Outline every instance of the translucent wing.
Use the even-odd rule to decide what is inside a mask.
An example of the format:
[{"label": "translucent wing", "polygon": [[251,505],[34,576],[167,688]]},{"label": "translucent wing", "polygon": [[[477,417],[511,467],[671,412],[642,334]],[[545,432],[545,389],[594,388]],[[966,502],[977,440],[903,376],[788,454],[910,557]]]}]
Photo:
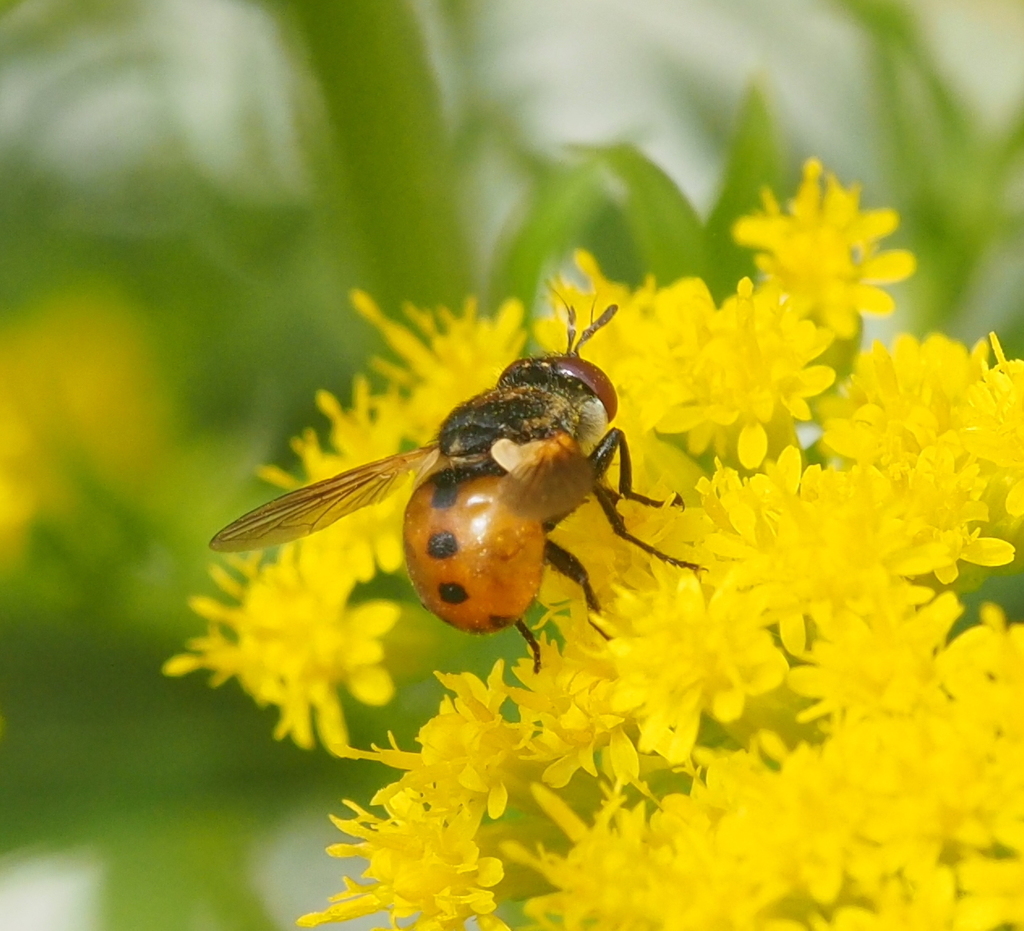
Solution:
[{"label": "translucent wing", "polygon": [[515,512],[528,519],[543,521],[566,515],[580,505],[593,487],[595,479],[593,467],[575,439],[566,433],[558,433],[551,437],[522,444],[506,439],[496,440],[491,449],[491,457],[509,473],[503,484],[503,494],[508,504]]},{"label": "translucent wing", "polygon": [[433,470],[443,457],[434,445],[366,464],[288,493],[257,508],[234,521],[213,537],[209,546],[216,551],[233,552],[263,548],[291,541],[325,528],[343,516],[383,500],[392,493],[405,475],[413,471],[422,476]]}]

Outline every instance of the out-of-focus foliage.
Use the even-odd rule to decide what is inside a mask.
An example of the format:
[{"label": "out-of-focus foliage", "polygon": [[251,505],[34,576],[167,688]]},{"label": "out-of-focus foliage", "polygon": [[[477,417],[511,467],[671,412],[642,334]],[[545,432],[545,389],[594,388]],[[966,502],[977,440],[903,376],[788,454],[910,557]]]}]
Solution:
[{"label": "out-of-focus foliage", "polygon": [[[209,534],[270,492],[252,476],[261,462],[294,466],[287,439],[313,421],[314,394],[325,387],[348,404],[353,373],[380,342],[347,302],[350,288],[365,288],[393,318],[403,302],[457,306],[476,292],[484,314],[516,296],[532,311],[546,282],[577,246],[590,249],[610,278],[630,283],[700,273],[719,300],[755,268],[728,235],[733,218],[758,206],[762,184],[792,190],[800,164],[826,129],[847,119],[794,95],[792,87],[822,88],[854,59],[865,78],[847,165],[821,152],[844,179],[871,178],[871,203],[893,204],[904,218],[898,240],[920,258],[899,327],[921,334],[939,325],[969,342],[998,325],[1008,357],[1024,355],[1023,102],[996,120],[981,117],[937,51],[930,7],[897,2],[804,0],[797,13],[774,12],[753,0],[729,12],[697,2],[600,10],[571,0],[494,6],[468,0],[267,0],[7,0],[0,9],[0,770],[0,865],[38,855],[80,853],[101,863],[97,921],[102,929],[284,928],[336,886],[336,864],[324,863],[324,880],[308,879],[331,832],[287,827],[379,782],[369,770],[269,739],[274,720],[230,687],[211,692],[197,677],[165,680],[160,665],[202,628],[185,599],[213,588],[206,575]],[[345,704],[353,743],[383,742],[390,728],[405,746],[437,701],[432,669],[482,672],[500,655],[519,656],[513,639],[470,640],[419,615],[402,617],[383,642],[398,696],[383,710]],[[558,100],[551,65],[563,56],[592,87],[608,90],[605,72],[643,71],[652,91],[618,108],[638,118],[585,125],[579,114],[614,110],[610,97],[560,103],[557,139],[539,116],[538,100]],[[803,26],[790,47],[804,73],[750,63],[794,26]],[[798,57],[817,31],[844,40],[843,54]],[[651,143],[662,126],[693,142],[689,150]],[[1012,590],[998,593],[1010,616],[1024,613],[1024,600]],[[266,864],[285,861],[292,877],[275,888]],[[361,601],[391,595],[372,584],[356,594]],[[648,55],[621,58],[644,41]],[[706,179],[699,197],[686,182]]]}]

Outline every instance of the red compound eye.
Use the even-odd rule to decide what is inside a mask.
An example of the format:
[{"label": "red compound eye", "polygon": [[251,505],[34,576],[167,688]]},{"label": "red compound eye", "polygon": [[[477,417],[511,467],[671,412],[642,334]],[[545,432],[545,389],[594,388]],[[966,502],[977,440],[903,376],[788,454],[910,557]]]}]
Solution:
[{"label": "red compound eye", "polygon": [[609,421],[613,420],[617,411],[617,396],[611,381],[601,369],[592,363],[575,356],[562,356],[552,360],[558,371],[582,381],[597,397],[604,407]]}]

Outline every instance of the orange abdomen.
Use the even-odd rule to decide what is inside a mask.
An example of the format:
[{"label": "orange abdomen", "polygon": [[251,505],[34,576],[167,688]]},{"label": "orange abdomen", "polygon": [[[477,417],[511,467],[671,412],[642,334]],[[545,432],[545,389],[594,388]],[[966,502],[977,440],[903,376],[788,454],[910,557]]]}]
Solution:
[{"label": "orange abdomen", "polygon": [[540,587],[544,562],[545,534],[541,522],[526,520],[510,511],[498,494],[502,476],[484,476],[447,484],[445,472],[427,480],[414,491],[405,512],[404,539],[409,576],[424,606],[447,623],[470,633],[495,632],[519,620],[534,600]]}]

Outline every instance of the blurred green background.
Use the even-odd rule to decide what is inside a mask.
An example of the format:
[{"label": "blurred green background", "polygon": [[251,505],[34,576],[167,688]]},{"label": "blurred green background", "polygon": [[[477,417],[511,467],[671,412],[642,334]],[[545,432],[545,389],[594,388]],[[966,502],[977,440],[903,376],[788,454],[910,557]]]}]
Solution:
[{"label": "blurred green background", "polygon": [[[890,243],[916,251],[920,272],[898,290],[899,315],[872,325],[869,337],[939,328],[970,342],[997,328],[1009,355],[1024,355],[1024,6],[1014,0],[778,0],[518,0],[514,3],[372,0],[10,0],[0,5],[0,749],[0,928],[38,931],[284,928],[339,889],[342,864],[323,855],[342,795],[365,800],[385,774],[271,740],[275,711],[261,711],[233,684],[211,691],[201,676],[166,680],[159,666],[205,626],[184,604],[189,593],[208,592],[206,541],[214,530],[269,495],[252,474],[263,461],[294,467],[287,439],[307,425],[324,426],[311,400],[321,386],[348,400],[351,377],[380,340],[348,307],[347,290],[360,286],[396,315],[402,303],[459,305],[472,292],[488,310],[510,294],[535,307],[546,280],[578,245],[593,250],[610,276],[629,281],[701,273],[721,298],[753,267],[727,236],[732,219],[755,206],[762,183],[791,195],[804,158],[815,154],[845,182],[863,181],[866,206],[896,206],[904,223]],[[495,655],[519,656],[516,637],[470,640],[436,627],[421,665],[401,671],[397,703],[375,711],[347,703],[354,741],[364,746],[393,728],[405,745],[437,703],[430,668],[486,670]],[[1024,615],[1024,593],[996,579],[971,598],[998,597],[1013,615]]]}]

